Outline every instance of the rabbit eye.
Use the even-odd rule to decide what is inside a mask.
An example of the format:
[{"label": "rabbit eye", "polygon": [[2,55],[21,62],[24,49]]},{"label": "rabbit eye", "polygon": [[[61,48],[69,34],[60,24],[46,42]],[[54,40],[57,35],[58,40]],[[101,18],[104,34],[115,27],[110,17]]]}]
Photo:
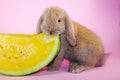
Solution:
[{"label": "rabbit eye", "polygon": [[58,19],[58,23],[62,22],[61,21],[61,19]]}]

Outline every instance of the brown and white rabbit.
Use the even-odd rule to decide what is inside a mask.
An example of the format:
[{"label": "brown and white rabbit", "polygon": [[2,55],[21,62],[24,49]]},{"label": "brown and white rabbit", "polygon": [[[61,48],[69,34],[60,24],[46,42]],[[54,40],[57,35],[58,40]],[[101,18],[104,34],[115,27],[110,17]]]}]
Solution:
[{"label": "brown and white rabbit", "polygon": [[66,59],[70,61],[69,69],[68,70],[69,72],[78,73],[88,69],[90,69],[94,67],[103,65],[106,54],[104,52],[104,48],[101,40],[94,32],[87,28],[74,21],[72,21],[66,12],[62,9],[58,7],[50,7],[46,9],[40,17],[39,21],[38,22],[37,28],[36,30],[38,34],[42,32],[44,32],[50,35],[60,35],[61,41],[61,47],[60,51],[54,60],[49,64],[48,69],[50,71],[59,70],[61,62],[64,60],[62,59]]}]

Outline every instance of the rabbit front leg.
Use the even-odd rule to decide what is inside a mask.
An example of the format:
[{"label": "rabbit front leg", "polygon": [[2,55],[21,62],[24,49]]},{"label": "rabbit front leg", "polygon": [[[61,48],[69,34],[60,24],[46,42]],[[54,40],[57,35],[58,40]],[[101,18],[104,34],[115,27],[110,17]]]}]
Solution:
[{"label": "rabbit front leg", "polygon": [[61,47],[59,52],[55,59],[48,65],[48,69],[46,70],[50,71],[54,71],[59,70],[60,66],[60,65],[62,62],[64,58],[66,48],[65,43],[66,45],[65,38],[64,36],[66,35],[61,35]]},{"label": "rabbit front leg", "polygon": [[64,57],[63,53],[60,53],[64,51],[61,50],[60,52],[54,60],[48,65],[48,69],[46,70],[50,71],[54,71],[59,70],[60,66],[60,65],[62,62],[64,58]]}]

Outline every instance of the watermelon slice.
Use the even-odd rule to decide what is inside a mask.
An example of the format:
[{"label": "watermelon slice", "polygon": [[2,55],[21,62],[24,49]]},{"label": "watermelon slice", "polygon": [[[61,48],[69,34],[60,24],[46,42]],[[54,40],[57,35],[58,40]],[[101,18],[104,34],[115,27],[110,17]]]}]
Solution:
[{"label": "watermelon slice", "polygon": [[41,69],[50,63],[54,58],[57,54],[60,48],[60,40],[59,36],[49,36],[44,33],[40,33],[42,34],[34,34],[30,35],[20,34],[0,34],[0,73],[5,75],[16,76],[21,76],[33,73]]}]

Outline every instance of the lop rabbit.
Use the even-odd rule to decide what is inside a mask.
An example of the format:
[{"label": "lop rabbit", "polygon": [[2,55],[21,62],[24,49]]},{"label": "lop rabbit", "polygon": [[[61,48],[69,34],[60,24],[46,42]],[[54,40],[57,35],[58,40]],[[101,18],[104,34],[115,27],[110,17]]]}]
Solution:
[{"label": "lop rabbit", "polygon": [[71,20],[67,13],[62,9],[58,7],[48,7],[50,8],[46,8],[46,9],[40,17],[39,22],[38,20],[37,28],[36,30],[38,34],[42,32],[44,32],[50,35],[60,35],[61,41],[61,47],[60,51],[54,60],[50,63],[48,67],[48,71],[50,71],[59,70],[61,62],[64,60],[62,59],[66,59],[70,61],[70,63],[68,71],[74,73],[79,73],[85,70],[90,69],[94,67],[103,65],[106,54],[104,53],[104,49],[103,44],[101,40],[96,33],[95,33],[91,30],[76,22]]}]

